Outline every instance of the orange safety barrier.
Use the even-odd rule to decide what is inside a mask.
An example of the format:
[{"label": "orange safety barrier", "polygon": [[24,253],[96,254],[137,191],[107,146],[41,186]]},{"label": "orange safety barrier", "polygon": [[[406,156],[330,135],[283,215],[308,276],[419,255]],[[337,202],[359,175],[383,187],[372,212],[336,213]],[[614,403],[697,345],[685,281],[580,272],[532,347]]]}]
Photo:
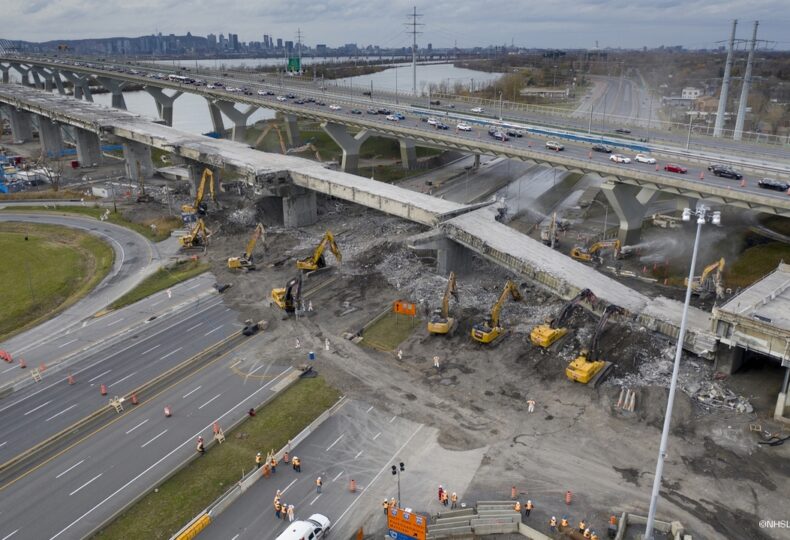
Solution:
[{"label": "orange safety barrier", "polygon": [[416,316],[416,304],[399,300],[394,302],[393,306],[393,310],[395,313],[412,316]]}]

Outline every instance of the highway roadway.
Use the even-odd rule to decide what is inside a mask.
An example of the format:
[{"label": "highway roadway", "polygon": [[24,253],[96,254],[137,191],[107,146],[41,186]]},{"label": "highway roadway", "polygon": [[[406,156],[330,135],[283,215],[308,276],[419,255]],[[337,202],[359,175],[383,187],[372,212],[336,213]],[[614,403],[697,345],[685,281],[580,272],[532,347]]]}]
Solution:
[{"label": "highway roadway", "polygon": [[[237,320],[237,314],[223,304],[221,298],[215,296],[202,302],[198,301],[170,316],[145,326],[140,331],[111,347],[97,347],[84,355],[71,373],[76,383],[69,384],[66,373],[61,373],[15,393],[9,398],[0,401],[0,468],[10,459],[94,412],[107,407],[110,397],[125,395],[175,366],[237,332],[242,326]],[[106,386],[108,396],[102,396],[100,390],[102,385]]]},{"label": "highway roadway", "polygon": [[[135,407],[130,406],[112,422],[65,449],[21,478],[0,487],[0,539],[66,539],[87,537],[138,496],[152,489],[173,469],[195,456],[195,441],[200,434],[209,442],[212,438],[212,427],[215,421],[224,429],[245,417],[250,407],[256,407],[274,395],[293,368],[269,359],[261,360],[255,352],[268,337],[262,333],[229,352]],[[165,406],[171,407],[172,417],[166,418],[162,412]]]}]

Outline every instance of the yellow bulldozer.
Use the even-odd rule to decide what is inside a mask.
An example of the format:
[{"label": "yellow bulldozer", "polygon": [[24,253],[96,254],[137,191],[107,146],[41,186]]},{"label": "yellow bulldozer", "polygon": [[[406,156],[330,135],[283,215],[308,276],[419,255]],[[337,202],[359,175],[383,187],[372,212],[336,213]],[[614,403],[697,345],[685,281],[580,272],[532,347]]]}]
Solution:
[{"label": "yellow bulldozer", "polygon": [[492,308],[489,316],[485,321],[475,324],[471,331],[471,336],[474,340],[485,344],[489,344],[499,339],[506,330],[499,325],[500,313],[505,302],[509,296],[515,301],[522,301],[522,296],[516,285],[510,280],[508,280],[499,298]]},{"label": "yellow bulldozer", "polygon": [[455,273],[451,271],[442,301],[442,307],[435,310],[432,315],[427,325],[428,332],[433,335],[444,335],[451,334],[455,329],[457,322],[454,318],[449,316],[449,303],[451,297],[458,301],[458,296]]},{"label": "yellow bulldozer", "polygon": [[212,170],[206,167],[202,174],[200,183],[196,191],[196,196],[193,204],[186,204],[181,207],[181,216],[185,224],[196,222],[198,218],[206,215],[208,211],[208,206],[204,199],[206,187],[208,185],[212,200],[216,203],[216,197],[214,177]]},{"label": "yellow bulldozer", "polygon": [[544,324],[539,325],[533,328],[530,334],[530,340],[535,345],[544,348],[548,348],[558,340],[563,337],[568,333],[568,329],[566,325],[571,315],[580,302],[585,301],[594,304],[596,300],[595,295],[588,289],[583,289],[563,307],[558,316]]},{"label": "yellow bulldozer", "polygon": [[227,259],[228,269],[242,269],[250,271],[255,269],[253,253],[255,247],[259,239],[263,237],[265,231],[263,225],[259,223],[253,232],[252,236],[248,242],[244,253],[239,257],[231,257]]},{"label": "yellow bulldozer", "polygon": [[592,383],[595,387],[602,382],[612,367],[612,363],[600,359],[599,343],[600,337],[603,332],[607,322],[611,316],[624,314],[624,310],[621,307],[611,304],[606,307],[592,336],[589,348],[581,351],[579,356],[570,363],[566,369],[566,375],[569,380],[585,384]]},{"label": "yellow bulldozer", "polygon": [[331,231],[327,230],[323,237],[314,250],[313,254],[308,258],[297,260],[296,266],[300,270],[307,272],[313,272],[327,267],[326,260],[324,254],[326,247],[329,246],[338,263],[342,262],[342,256]]}]

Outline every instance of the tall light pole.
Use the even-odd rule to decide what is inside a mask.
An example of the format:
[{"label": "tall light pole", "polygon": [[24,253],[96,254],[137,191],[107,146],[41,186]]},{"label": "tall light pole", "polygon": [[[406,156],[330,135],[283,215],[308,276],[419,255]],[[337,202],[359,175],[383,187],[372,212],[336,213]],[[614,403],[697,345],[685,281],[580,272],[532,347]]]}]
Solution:
[{"label": "tall light pole", "polygon": [[690,221],[692,215],[697,216],[697,227],[689,273],[686,293],[678,339],[676,347],[673,369],[667,404],[653,484],[644,540],[654,540],[654,523],[658,498],[662,477],[664,461],[667,453],[667,446],[679,370],[686,330],[687,321],[693,281],[702,225],[709,221],[713,224],[718,226],[721,222],[720,212],[711,212],[709,208],[700,205],[696,210],[684,209],[682,216],[683,221]]},{"label": "tall light pole", "polygon": [[689,119],[688,132],[686,145],[685,149],[689,151],[690,145],[690,141],[691,137],[692,127],[693,116],[689,113]]},{"label": "tall light pole", "polygon": [[405,466],[403,462],[399,462],[399,466],[393,465],[391,467],[392,475],[397,476],[397,492],[398,494],[397,503],[399,507],[402,507],[401,502],[400,477],[400,472],[405,471]]},{"label": "tall light pole", "polygon": [[594,106],[592,102],[591,101],[590,108],[590,116],[588,124],[588,135],[591,134],[591,130],[593,115]]},{"label": "tall light pole", "polygon": [[502,104],[503,104],[502,100],[503,94],[501,90],[499,93],[499,120],[501,121],[503,120],[502,109]]}]

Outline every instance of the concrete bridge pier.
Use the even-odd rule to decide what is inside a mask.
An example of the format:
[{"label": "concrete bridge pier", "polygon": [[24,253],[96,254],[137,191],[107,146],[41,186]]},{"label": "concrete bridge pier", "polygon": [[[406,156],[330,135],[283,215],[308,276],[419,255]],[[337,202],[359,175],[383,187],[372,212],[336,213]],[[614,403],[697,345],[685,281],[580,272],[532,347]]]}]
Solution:
[{"label": "concrete bridge pier", "polygon": [[430,231],[413,236],[409,242],[409,248],[418,251],[436,251],[437,270],[440,275],[447,275],[451,272],[461,275],[467,272],[471,269],[471,258],[473,254],[469,249],[452,240],[440,231],[435,229]]},{"label": "concrete bridge pier", "polygon": [[401,157],[402,167],[410,170],[416,168],[417,163],[416,150],[413,140],[401,138],[399,140]]},{"label": "concrete bridge pier", "polygon": [[76,140],[76,145],[78,160],[81,167],[90,167],[99,165],[101,162],[101,150],[99,137],[91,131],[76,127],[74,127],[74,132]]},{"label": "concrete bridge pier", "polygon": [[124,81],[119,81],[106,77],[98,77],[97,79],[104,88],[112,93],[111,102],[112,107],[124,110],[127,109],[123,93],[123,89],[126,84]]},{"label": "concrete bridge pier", "polygon": [[209,112],[211,119],[213,128],[216,133],[220,134],[220,136],[224,135],[225,130],[224,123],[221,112],[218,106],[210,98],[205,98],[208,104]]},{"label": "concrete bridge pier", "polygon": [[21,82],[23,86],[31,86],[29,75],[31,70],[28,68],[24,67],[20,64],[16,63],[11,63],[10,67],[16,70],[20,74],[21,78]]},{"label": "concrete bridge pier", "polygon": [[74,92],[74,97],[77,99],[83,99],[90,102],[93,102],[92,94],[89,85],[90,77],[86,76],[80,76],[74,73],[64,71],[63,74],[66,79],[72,83]]},{"label": "concrete bridge pier", "polygon": [[52,79],[60,95],[64,95],[66,94],[61,75],[58,70],[52,70],[51,75],[52,73]]},{"label": "concrete bridge pier", "polygon": [[235,108],[235,104],[233,102],[218,100],[213,103],[221,112],[233,122],[232,135],[232,140],[238,142],[245,142],[246,138],[246,126],[249,118],[259,107],[252,105],[248,106],[246,111],[241,111]]},{"label": "concrete bridge pier", "polygon": [[653,189],[608,181],[602,184],[601,188],[607,200],[619,219],[620,224],[619,239],[623,245],[633,245],[638,243],[641,235],[642,222],[647,212],[647,207],[655,198],[658,192]]},{"label": "concrete bridge pier", "polygon": [[362,130],[354,136],[351,136],[344,125],[326,122],[321,124],[322,128],[342,150],[341,170],[347,173],[353,174],[357,172],[359,165],[359,155],[362,144],[367,140],[370,135],[369,130]]},{"label": "concrete bridge pier", "polygon": [[316,192],[308,190],[295,190],[290,195],[282,198],[283,223],[284,227],[297,228],[311,225],[317,222],[317,215]]},{"label": "concrete bridge pier", "polygon": [[125,140],[122,145],[125,162],[125,168],[127,177],[133,180],[137,180],[142,173],[143,178],[148,178],[152,176],[154,172],[154,168],[151,156],[151,148],[147,145],[134,141]]},{"label": "concrete bridge pier", "polygon": [[2,83],[7,84],[10,82],[10,72],[11,66],[9,65],[0,64],[0,71],[2,74]]},{"label": "concrete bridge pier", "polygon": [[474,154],[474,162],[472,168],[474,170],[478,170],[480,166],[480,154]]},{"label": "concrete bridge pier", "polygon": [[42,80],[42,76],[43,74],[41,68],[35,67],[31,69],[31,73],[33,81],[33,86],[38,89],[44,89],[44,83]]},{"label": "concrete bridge pier", "polygon": [[49,157],[60,157],[64,147],[60,123],[51,120],[47,117],[42,116],[38,116],[39,137],[42,149],[42,153]]},{"label": "concrete bridge pier", "polygon": [[298,126],[298,119],[295,115],[284,114],[284,122],[288,144],[291,147],[301,146],[303,144],[301,138]]},{"label": "concrete bridge pier", "polygon": [[26,111],[20,110],[13,107],[6,107],[7,114],[9,118],[13,137],[15,142],[27,142],[33,140],[32,127],[32,119],[31,114]]},{"label": "concrete bridge pier", "polygon": [[165,94],[163,89],[152,86],[145,86],[144,89],[155,99],[160,119],[164,120],[165,124],[172,127],[173,123],[173,103],[184,92],[176,91],[171,95],[169,96]]},{"label": "concrete bridge pier", "polygon": [[[214,177],[215,187],[215,192],[218,198],[220,194],[219,189],[219,185],[221,177],[221,168],[214,166],[208,165],[202,162],[186,158],[180,158],[189,173],[190,197],[195,197],[204,171],[208,167],[212,172]],[[210,190],[207,185],[203,200],[208,201],[210,198]]]}]

